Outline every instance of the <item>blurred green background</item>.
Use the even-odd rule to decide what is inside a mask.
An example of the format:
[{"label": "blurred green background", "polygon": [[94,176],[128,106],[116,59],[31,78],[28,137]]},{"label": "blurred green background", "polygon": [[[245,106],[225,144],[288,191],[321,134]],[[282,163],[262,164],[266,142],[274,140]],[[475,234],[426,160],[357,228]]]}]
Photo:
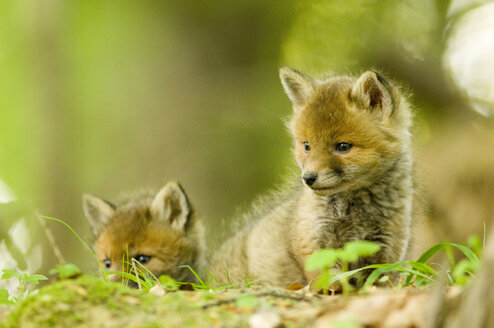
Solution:
[{"label": "blurred green background", "polygon": [[[255,197],[279,184],[294,166],[291,151],[291,141],[283,122],[292,112],[278,78],[278,67],[287,65],[320,77],[330,74],[357,74],[371,67],[381,70],[408,90],[417,113],[414,131],[426,212],[433,225],[419,236],[430,235],[432,239],[461,239],[482,230],[482,223],[493,217],[494,171],[492,121],[494,94],[492,64],[492,34],[492,3],[485,1],[416,0],[412,1],[327,0],[146,1],[12,1],[0,1],[0,241],[0,252],[7,249],[13,258],[0,260],[0,268],[15,263],[19,268],[45,271],[57,264],[35,213],[61,218],[90,242],[89,227],[82,213],[81,194],[89,192],[113,201],[121,192],[143,187],[158,188],[172,178],[180,181],[206,224],[209,248],[214,250],[228,233],[233,215],[247,207]],[[53,222],[48,223],[66,259],[88,271],[96,268],[89,254],[66,228]],[[488,13],[473,17],[480,9]],[[488,19],[482,26],[480,16]]]}]

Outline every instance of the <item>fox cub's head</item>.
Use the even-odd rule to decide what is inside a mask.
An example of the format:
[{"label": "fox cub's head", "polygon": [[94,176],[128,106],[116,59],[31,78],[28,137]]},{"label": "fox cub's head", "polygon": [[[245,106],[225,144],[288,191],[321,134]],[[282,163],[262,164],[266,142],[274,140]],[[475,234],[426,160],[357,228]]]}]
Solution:
[{"label": "fox cub's head", "polygon": [[378,73],[374,71],[367,71],[358,78],[342,77],[335,77],[324,80],[317,80],[284,66],[280,71],[280,77],[286,93],[293,104],[294,114],[290,126],[295,142],[295,157],[302,171],[302,177],[305,184],[317,193],[325,195],[364,187],[374,181],[391,167],[401,153],[409,147],[409,128],[411,120],[410,113],[405,101],[398,91]]},{"label": "fox cub's head", "polygon": [[[87,194],[83,195],[83,207],[96,239],[95,248],[96,255],[106,270],[119,271],[129,271],[133,260],[143,265],[157,277],[166,274],[180,281],[193,282],[194,278],[191,272],[186,268],[179,268],[183,265],[189,265],[197,271],[201,269],[203,258],[204,243],[203,228],[201,224],[195,217],[187,197],[180,185],[174,182],[169,182],[155,195],[144,195],[133,198],[117,206],[100,198]],[[119,280],[120,276],[112,274],[112,280]]]}]

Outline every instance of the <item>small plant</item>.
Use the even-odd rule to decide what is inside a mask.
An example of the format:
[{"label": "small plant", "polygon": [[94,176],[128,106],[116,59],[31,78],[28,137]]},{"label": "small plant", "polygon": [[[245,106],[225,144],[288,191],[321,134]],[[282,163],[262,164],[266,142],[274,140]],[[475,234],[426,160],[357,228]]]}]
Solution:
[{"label": "small plant", "polygon": [[159,283],[160,283],[162,288],[166,291],[175,291],[179,289],[181,284],[174,279],[167,275],[161,275],[159,278]]},{"label": "small plant", "polygon": [[18,280],[18,296],[11,296],[6,289],[0,289],[0,303],[7,304],[14,304],[23,299],[29,295],[28,284],[38,285],[40,280],[47,280],[48,278],[43,275],[37,274],[32,275],[28,273],[20,273],[14,270],[10,269],[3,269],[0,279],[5,280],[15,278]]},{"label": "small plant", "polygon": [[131,261],[123,260],[123,267],[126,271],[120,271],[104,270],[103,274],[107,277],[111,275],[117,275],[121,277],[121,283],[125,286],[129,286],[129,283],[134,283],[137,288],[144,291],[148,291],[155,286],[156,282],[159,281],[147,268],[140,263],[134,259],[129,259]]},{"label": "small plant", "polygon": [[[426,262],[440,251],[445,251],[449,258],[448,281],[450,285],[465,285],[478,270],[480,266],[479,256],[482,252],[482,244],[478,238],[469,238],[469,247],[455,243],[440,243],[431,247],[426,251],[415,261],[404,261],[387,264],[375,264],[348,271],[348,263],[354,262],[361,256],[370,256],[379,250],[369,242],[352,242],[345,244],[344,249],[324,249],[314,253],[307,260],[306,267],[308,271],[323,270],[316,282],[316,287],[325,290],[334,283],[339,281],[343,288],[343,292],[346,293],[352,289],[347,279],[365,270],[372,270],[362,287],[363,290],[379,281],[381,283],[391,282],[386,274],[392,272],[401,272],[404,281],[400,287],[413,285],[417,287],[432,285],[439,272]],[[453,248],[458,250],[466,257],[456,263],[453,254]],[[334,266],[339,260],[343,272],[335,274]]]},{"label": "small plant", "polygon": [[57,265],[57,267],[50,270],[49,273],[51,275],[58,275],[59,279],[62,279],[60,280],[75,278],[81,275],[82,273],[81,271],[76,265],[68,263],[69,264],[61,264]]},{"label": "small plant", "polygon": [[14,301],[10,299],[8,290],[3,288],[0,288],[0,304],[3,304],[12,305],[16,303]]},{"label": "small plant", "polygon": [[333,279],[336,275],[335,265],[339,262],[342,272],[344,273],[348,272],[348,264],[357,261],[359,257],[369,256],[378,252],[380,248],[379,244],[367,241],[354,241],[346,244],[340,249],[332,249],[328,248],[316,252],[309,257],[306,263],[306,269],[309,271],[321,270],[322,271],[315,283],[315,287],[322,289],[327,292],[333,282],[340,281],[345,294],[352,290],[352,288],[348,281],[348,275],[338,275],[341,277],[337,280]]},{"label": "small plant", "polygon": [[[182,266],[182,268],[188,268],[196,278],[198,282],[190,284],[194,290],[219,290],[237,288],[250,288],[252,285],[261,280],[261,279],[254,280],[248,276],[244,276],[244,281],[243,285],[239,286],[234,284],[230,279],[228,272],[226,271],[227,283],[221,281],[214,276],[208,271],[209,280],[204,276],[201,278],[197,272],[191,267],[187,265]],[[180,284],[187,284],[185,283],[179,283]]]},{"label": "small plant", "polygon": [[[192,286],[194,290],[202,290],[219,289],[230,288],[234,286],[232,285],[225,285],[220,282],[215,277],[210,274],[211,278],[210,279],[206,279],[206,277],[201,278],[197,272],[191,267],[187,265],[185,265],[180,267],[189,269],[196,278],[198,282],[196,283],[191,283]],[[213,283],[214,282],[220,283],[221,287],[217,287],[212,285]]]}]

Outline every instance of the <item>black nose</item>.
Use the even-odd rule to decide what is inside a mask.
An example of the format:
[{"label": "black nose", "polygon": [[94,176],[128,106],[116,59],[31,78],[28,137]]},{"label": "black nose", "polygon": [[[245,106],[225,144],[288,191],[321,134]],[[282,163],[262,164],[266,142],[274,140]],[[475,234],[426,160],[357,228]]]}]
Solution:
[{"label": "black nose", "polygon": [[308,186],[312,186],[317,179],[317,175],[313,173],[304,173],[302,177],[305,182]]}]

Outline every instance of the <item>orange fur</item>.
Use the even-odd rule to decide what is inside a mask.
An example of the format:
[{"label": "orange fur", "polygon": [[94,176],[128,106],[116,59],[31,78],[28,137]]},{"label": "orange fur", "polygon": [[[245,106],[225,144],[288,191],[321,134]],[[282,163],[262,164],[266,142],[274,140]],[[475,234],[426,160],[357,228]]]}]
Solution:
[{"label": "orange fur", "polygon": [[[413,165],[410,132],[411,112],[403,95],[377,72],[369,71],[357,78],[347,77],[333,77],[323,81],[309,77],[289,68],[281,68],[280,73],[282,83],[293,106],[294,114],[289,126],[295,143],[294,154],[302,173],[290,189],[258,204],[248,218],[252,220],[240,231],[223,245],[211,261],[211,272],[217,279],[225,281],[227,275],[232,282],[241,284],[245,277],[280,286],[286,286],[294,282],[308,283],[315,279],[317,272],[307,272],[304,266],[308,257],[315,251],[322,248],[342,248],[348,241],[367,240],[380,244],[381,249],[376,255],[360,259],[349,265],[351,269],[370,264],[396,262],[404,259],[409,249],[414,201],[412,170]],[[351,146],[343,152],[339,147],[343,143]]]},{"label": "orange fur", "polygon": [[[90,195],[84,195],[84,206],[86,214],[96,236],[96,241],[94,247],[96,255],[106,268],[113,271],[129,271],[128,264],[122,263],[122,259],[138,259],[143,255],[150,258],[143,265],[157,277],[163,274],[168,275],[180,281],[196,281],[190,270],[179,266],[190,265],[195,271],[200,272],[204,263],[203,253],[205,248],[202,223],[196,219],[183,191],[178,184],[171,182],[164,187],[156,196],[149,193],[130,197],[130,199],[117,206]],[[113,280],[120,280],[120,275],[114,275]]]}]

